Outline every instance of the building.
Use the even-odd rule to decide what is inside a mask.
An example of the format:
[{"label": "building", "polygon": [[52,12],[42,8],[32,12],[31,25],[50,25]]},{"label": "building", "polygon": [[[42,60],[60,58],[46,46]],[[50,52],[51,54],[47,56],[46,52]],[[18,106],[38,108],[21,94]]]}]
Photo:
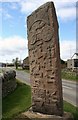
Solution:
[{"label": "building", "polygon": [[1,63],[0,61],[0,67],[6,67],[6,63]]},{"label": "building", "polygon": [[22,68],[25,69],[29,69],[29,57],[26,57],[23,61],[23,63]]},{"label": "building", "polygon": [[67,68],[73,70],[78,69],[78,53],[76,53],[70,58],[72,59],[68,59],[67,62]]}]

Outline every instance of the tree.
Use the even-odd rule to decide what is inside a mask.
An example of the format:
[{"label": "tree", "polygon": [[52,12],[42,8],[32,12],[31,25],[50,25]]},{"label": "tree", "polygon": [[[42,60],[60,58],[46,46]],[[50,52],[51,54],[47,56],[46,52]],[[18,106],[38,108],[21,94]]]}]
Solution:
[{"label": "tree", "polygon": [[14,66],[15,64],[15,59],[12,59],[12,62]]},{"label": "tree", "polygon": [[17,70],[18,68],[18,62],[19,64],[18,58],[14,59],[12,61],[16,68]]},{"label": "tree", "polygon": [[16,69],[18,69],[18,58],[16,58],[15,63]]}]

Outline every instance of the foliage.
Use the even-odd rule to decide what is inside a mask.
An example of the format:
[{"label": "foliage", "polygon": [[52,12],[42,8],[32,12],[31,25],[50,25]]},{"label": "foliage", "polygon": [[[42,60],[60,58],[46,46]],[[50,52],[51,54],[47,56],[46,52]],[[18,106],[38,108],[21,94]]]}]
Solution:
[{"label": "foliage", "polygon": [[14,67],[15,65],[16,69],[18,69],[18,67],[22,66],[21,60],[17,59],[19,58],[17,56],[16,59],[12,59],[12,63]]},{"label": "foliage", "polygon": [[61,59],[61,64],[66,64],[66,62],[65,61]]}]

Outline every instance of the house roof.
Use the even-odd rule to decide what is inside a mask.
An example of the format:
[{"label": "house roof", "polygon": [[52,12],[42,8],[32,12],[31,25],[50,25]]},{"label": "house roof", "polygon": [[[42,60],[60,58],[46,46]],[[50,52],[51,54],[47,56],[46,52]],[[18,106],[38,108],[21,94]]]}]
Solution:
[{"label": "house roof", "polygon": [[71,56],[71,60],[73,58],[77,59],[78,57],[78,53],[74,53],[72,57]]},{"label": "house roof", "polygon": [[23,60],[23,64],[29,64],[29,57],[27,57]]}]

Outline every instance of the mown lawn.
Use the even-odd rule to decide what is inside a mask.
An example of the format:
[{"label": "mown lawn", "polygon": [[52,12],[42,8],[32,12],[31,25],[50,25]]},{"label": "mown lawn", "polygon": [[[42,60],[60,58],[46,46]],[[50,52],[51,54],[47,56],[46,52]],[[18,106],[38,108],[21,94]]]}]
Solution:
[{"label": "mown lawn", "polygon": [[[5,98],[3,100],[3,104],[2,102],[3,108],[3,118],[6,120],[5,118],[8,118],[8,120],[15,117],[16,116],[17,116],[22,112],[28,110],[28,109],[31,105],[31,90],[30,86],[26,85],[22,83],[18,82],[18,85],[16,90]],[[78,108],[77,108],[70,104],[65,101],[64,102],[64,111],[69,112],[71,112],[73,114],[74,118],[74,120],[77,120],[78,118]]]}]

